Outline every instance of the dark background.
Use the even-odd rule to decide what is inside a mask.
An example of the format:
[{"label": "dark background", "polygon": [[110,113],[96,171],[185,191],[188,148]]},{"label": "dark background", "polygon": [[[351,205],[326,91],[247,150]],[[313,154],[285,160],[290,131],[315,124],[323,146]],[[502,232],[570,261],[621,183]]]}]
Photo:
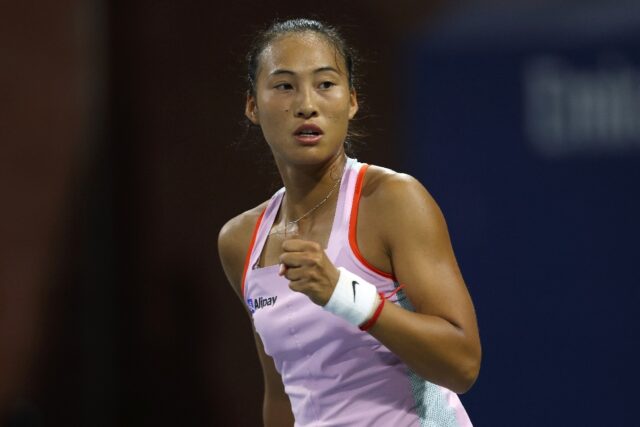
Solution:
[{"label": "dark background", "polygon": [[[362,161],[410,172],[422,180],[440,203],[449,222],[453,242],[477,309],[485,356],[478,384],[462,398],[475,425],[621,425],[631,423],[637,378],[633,348],[639,323],[633,314],[640,299],[636,269],[639,202],[640,126],[621,142],[613,134],[573,141],[558,153],[541,150],[527,130],[522,64],[543,54],[562,59],[573,74],[597,80],[601,52],[622,55],[633,73],[638,72],[640,38],[633,20],[638,2],[508,1],[461,2],[454,7],[443,1],[346,2],[326,1],[312,6],[285,0],[269,2],[135,1],[62,0],[3,4],[0,13],[0,423],[7,426],[260,425],[262,380],[246,313],[224,278],[216,250],[217,233],[227,219],[265,200],[278,184],[259,144],[244,138],[244,57],[251,34],[276,18],[312,16],[340,26],[363,56],[358,127],[367,134],[357,157]],[[629,89],[630,105],[640,105],[640,84]]]}]

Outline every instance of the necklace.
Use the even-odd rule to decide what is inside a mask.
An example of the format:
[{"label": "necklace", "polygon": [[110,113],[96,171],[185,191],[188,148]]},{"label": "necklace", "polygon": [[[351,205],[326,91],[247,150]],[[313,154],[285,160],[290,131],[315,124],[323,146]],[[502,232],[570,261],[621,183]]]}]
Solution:
[{"label": "necklace", "polygon": [[[335,183],[328,193],[322,200],[309,210],[301,216],[294,220],[288,221],[287,220],[284,229],[285,237],[288,233],[294,235],[299,233],[299,228],[298,224],[301,220],[305,218],[311,214],[325,203],[329,199],[336,189],[341,182],[342,174],[341,174],[339,179]],[[280,227],[270,232],[270,234],[275,234],[280,232]]]}]

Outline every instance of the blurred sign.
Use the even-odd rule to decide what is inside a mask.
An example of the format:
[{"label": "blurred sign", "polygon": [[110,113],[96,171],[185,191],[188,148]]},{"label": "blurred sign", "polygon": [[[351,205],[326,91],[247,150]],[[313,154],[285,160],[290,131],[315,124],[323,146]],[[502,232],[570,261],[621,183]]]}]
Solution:
[{"label": "blurred sign", "polygon": [[525,122],[527,139],[538,152],[550,156],[564,156],[576,153],[640,150],[640,67],[633,64],[633,53],[593,52],[594,62],[585,65],[575,61],[568,55],[534,55],[524,63],[524,73],[523,77]]},{"label": "blurred sign", "polygon": [[603,2],[591,15],[576,4],[568,11],[550,6],[544,12],[481,14],[451,19],[422,40],[406,45],[404,75],[406,103],[405,168],[423,182],[439,203],[447,219],[456,255],[476,305],[483,343],[484,361],[477,385],[462,398],[476,426],[543,426],[630,425],[635,418],[635,385],[640,383],[635,345],[640,335],[640,272],[638,268],[640,235],[640,8],[619,10]]}]

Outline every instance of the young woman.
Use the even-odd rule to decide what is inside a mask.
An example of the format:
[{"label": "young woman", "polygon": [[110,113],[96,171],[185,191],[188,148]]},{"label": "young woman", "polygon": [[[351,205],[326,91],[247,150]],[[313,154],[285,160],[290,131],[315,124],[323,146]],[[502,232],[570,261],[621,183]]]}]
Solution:
[{"label": "young woman", "polygon": [[481,351],[473,305],[456,262],[442,213],[425,188],[412,177],[377,166],[363,164],[344,154],[349,124],[359,109],[353,81],[353,60],[350,51],[335,29],[311,20],[291,20],[275,24],[257,38],[249,57],[249,85],[245,114],[253,124],[260,126],[284,185],[270,200],[230,220],[219,233],[219,252],[225,273],[251,315],[265,383],[263,414],[265,426],[469,426],[470,421],[456,394],[469,390],[478,375]]}]

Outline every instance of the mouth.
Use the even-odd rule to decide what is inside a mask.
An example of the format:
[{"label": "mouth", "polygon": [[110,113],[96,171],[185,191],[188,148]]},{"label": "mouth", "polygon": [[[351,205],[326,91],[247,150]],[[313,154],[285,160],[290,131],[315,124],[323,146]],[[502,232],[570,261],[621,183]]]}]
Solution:
[{"label": "mouth", "polygon": [[304,124],[296,129],[294,135],[297,141],[304,145],[313,145],[317,143],[323,136],[323,132],[321,128],[316,125],[312,124]]}]

